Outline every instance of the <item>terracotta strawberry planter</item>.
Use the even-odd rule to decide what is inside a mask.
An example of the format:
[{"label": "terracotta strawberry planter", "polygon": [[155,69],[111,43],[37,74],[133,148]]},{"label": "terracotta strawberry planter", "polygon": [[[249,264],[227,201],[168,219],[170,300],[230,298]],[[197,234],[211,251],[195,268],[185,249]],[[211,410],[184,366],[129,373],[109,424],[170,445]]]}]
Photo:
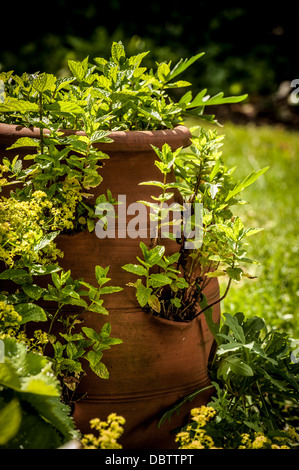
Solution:
[{"label": "terracotta strawberry planter", "polygon": [[[120,269],[124,264],[136,262],[136,256],[140,254],[139,247],[140,240],[149,245],[150,237],[133,239],[125,235],[125,228],[135,215],[126,216],[125,224],[115,238],[99,239],[95,233],[82,232],[72,236],[62,235],[58,237],[58,246],[65,254],[61,264],[65,269],[70,269],[74,278],[84,278],[85,282],[95,283],[94,269],[97,264],[110,267],[111,284],[123,287],[123,292],[105,296],[104,305],[109,310],[109,317],[87,312],[84,318],[84,325],[98,330],[108,320],[112,327],[112,335],[122,339],[123,343],[104,352],[104,361],[110,373],[109,380],[100,379],[92,372],[87,374],[81,382],[78,392],[86,396],[75,404],[74,418],[81,432],[90,432],[89,419],[96,417],[106,419],[109,413],[116,412],[126,419],[125,432],[121,442],[125,448],[145,448],[160,449],[175,448],[174,436],[171,431],[185,423],[191,406],[183,407],[179,415],[174,415],[170,423],[166,423],[158,429],[157,424],[162,415],[179,400],[196,389],[210,385],[207,367],[209,357],[213,350],[213,337],[202,315],[188,323],[172,322],[149,315],[140,308],[135,297],[135,289],[125,285],[129,282],[137,280],[135,276]],[[105,193],[108,187],[114,196],[125,195],[127,205],[140,199],[151,201],[150,195],[155,195],[151,186],[138,186],[141,181],[161,179],[161,175],[154,164],[156,156],[150,144],[160,147],[166,142],[174,149],[189,146],[190,132],[186,127],[180,126],[172,130],[148,132],[144,131],[111,133],[114,143],[96,145],[110,156],[101,172],[103,181],[93,196]],[[2,156],[4,149],[19,137],[27,136],[38,137],[40,131],[0,124],[0,145]],[[209,302],[213,302],[219,298],[219,289],[217,279],[213,278],[204,292]],[[208,402],[213,389],[209,389],[192,401],[192,407]],[[165,240],[166,253],[169,254],[179,249],[175,242]],[[218,303],[213,309],[214,322],[219,320],[220,311]],[[17,151],[7,151],[5,155],[20,154],[21,149]],[[27,147],[25,155],[31,151]]]}]

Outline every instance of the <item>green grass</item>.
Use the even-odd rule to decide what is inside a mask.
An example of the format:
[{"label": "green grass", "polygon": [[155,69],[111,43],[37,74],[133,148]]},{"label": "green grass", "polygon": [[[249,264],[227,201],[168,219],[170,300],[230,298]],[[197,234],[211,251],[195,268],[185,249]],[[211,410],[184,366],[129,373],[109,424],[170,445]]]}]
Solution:
[{"label": "green grass", "polygon": [[248,316],[257,315],[264,318],[268,325],[288,332],[295,338],[299,338],[299,187],[298,183],[299,171],[299,133],[272,126],[264,126],[258,127],[253,125],[241,126],[226,123],[223,128],[219,128],[218,134],[225,134],[223,149],[223,158],[228,167],[236,166],[235,180],[241,179],[252,171],[269,165],[270,169],[250,187],[244,190],[243,197],[249,204],[235,208],[247,227],[264,227],[263,231],[248,239],[248,257],[257,260],[261,265],[255,265],[248,270],[258,278],[254,280],[244,280],[238,283],[234,283],[222,305],[222,311],[232,313],[241,311]]}]

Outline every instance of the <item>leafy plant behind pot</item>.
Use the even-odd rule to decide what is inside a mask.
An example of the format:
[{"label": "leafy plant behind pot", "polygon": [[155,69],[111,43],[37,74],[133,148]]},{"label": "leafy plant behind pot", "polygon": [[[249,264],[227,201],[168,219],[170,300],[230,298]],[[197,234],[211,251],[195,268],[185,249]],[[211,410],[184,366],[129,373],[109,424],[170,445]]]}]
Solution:
[{"label": "leafy plant behind pot", "polygon": [[[293,340],[287,333],[278,331],[265,324],[264,320],[259,317],[246,318],[242,312],[238,312],[234,315],[224,313],[220,325],[213,322],[211,312],[204,312],[208,323],[215,337],[218,347],[212,363],[209,368],[212,384],[217,389],[207,406],[216,412],[215,419],[204,426],[205,431],[213,440],[215,446],[223,448],[237,448],[244,445],[246,436],[248,443],[257,437],[262,436],[260,444],[268,444],[273,440],[277,445],[286,444],[298,447],[299,437],[294,428],[298,426],[299,370],[299,362],[293,359],[292,353],[294,348]],[[178,403],[175,408],[166,412],[161,420],[160,425],[172,416],[175,411],[179,411],[183,403],[190,402],[203,390],[197,390]],[[190,432],[190,442],[196,438],[193,432],[196,428],[196,423],[182,430]]]}]

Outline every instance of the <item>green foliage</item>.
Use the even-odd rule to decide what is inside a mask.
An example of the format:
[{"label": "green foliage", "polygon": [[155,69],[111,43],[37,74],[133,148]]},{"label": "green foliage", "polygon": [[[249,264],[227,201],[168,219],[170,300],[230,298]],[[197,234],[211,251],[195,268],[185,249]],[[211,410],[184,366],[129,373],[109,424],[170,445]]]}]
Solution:
[{"label": "green foliage", "polygon": [[[55,269],[50,266],[43,274],[50,273],[52,282],[42,288],[37,285],[35,278],[32,274],[33,265],[27,270],[8,269],[2,272],[0,276],[4,279],[10,280],[19,285],[14,293],[11,288],[9,293],[2,292],[0,306],[0,323],[2,334],[16,337],[19,341],[26,342],[29,348],[45,355],[52,364],[53,369],[57,377],[61,380],[63,400],[67,403],[71,403],[81,378],[85,372],[89,368],[102,379],[109,379],[109,372],[102,360],[104,350],[121,343],[120,339],[111,337],[111,326],[107,321],[99,333],[90,328],[81,325],[81,316],[87,311],[100,315],[108,315],[108,311],[103,305],[103,295],[118,292],[123,289],[116,286],[104,285],[111,280],[107,276],[109,268],[95,267],[95,271],[98,287],[89,284],[81,280],[73,280],[70,271],[64,271],[59,266]],[[33,336],[26,335],[26,325],[31,322],[47,322],[41,330],[35,329]],[[63,314],[66,306],[71,306],[75,313]],[[40,301],[51,302],[46,310],[39,305]],[[53,333],[54,325],[58,331]]]},{"label": "green foliage", "polygon": [[[298,224],[299,216],[299,198],[297,176],[299,169],[297,156],[299,149],[298,133],[285,129],[266,126],[237,126],[227,123],[226,128],[225,151],[229,165],[233,167],[237,166],[236,177],[242,181],[251,170],[270,165],[270,169],[267,173],[266,178],[261,178],[253,185],[245,190],[250,203],[250,209],[242,215],[245,224],[265,228],[257,237],[248,238],[248,256],[259,260],[260,265],[251,265],[249,269],[251,275],[259,278],[250,282],[245,278],[237,284],[231,286],[230,293],[224,301],[224,308],[229,314],[242,309],[246,297],[247,316],[257,315],[265,319],[267,323],[279,329],[290,333],[293,338],[298,338],[299,331],[298,286],[299,273],[297,260],[298,256],[299,230]],[[241,212],[242,206],[236,209],[237,214]]]},{"label": "green foliage", "polygon": [[[219,416],[216,411],[212,406],[202,406],[191,410],[191,420],[189,425],[183,430],[176,435],[176,441],[179,445],[179,449],[290,449],[298,447],[299,436],[293,427],[289,427],[285,430],[264,434],[266,433],[249,428],[248,432],[234,434],[232,439],[229,427],[225,431],[229,433],[225,439],[222,438],[219,423]],[[225,406],[225,401],[222,399],[222,407]]]},{"label": "green foliage", "polygon": [[[298,414],[299,382],[299,364],[297,360],[293,360],[292,352],[294,348],[292,338],[287,334],[267,326],[262,318],[256,316],[246,319],[244,314],[239,312],[234,315],[224,314],[220,325],[213,322],[210,312],[205,312],[207,321],[214,335],[218,347],[210,369],[211,380],[216,390],[208,406],[213,408],[217,414],[215,420],[204,428],[216,447],[227,448],[237,448],[244,443],[244,435],[251,439],[255,437],[255,433],[266,436],[270,439],[281,437],[289,439],[288,433],[283,435],[282,431],[287,431],[295,425]],[[180,409],[182,401],[162,418],[161,424],[175,412]],[[183,400],[190,401],[203,390],[198,390]],[[293,445],[298,445],[298,437],[295,432],[295,438],[291,440]]]},{"label": "green foliage", "polygon": [[53,75],[44,73],[32,75],[24,74],[20,77],[4,71],[0,76],[6,87],[6,98],[4,103],[0,104],[0,118],[6,122],[24,122],[22,115],[26,115],[26,122],[42,129],[48,126],[49,121],[61,128],[85,129],[84,114],[91,115],[94,122],[104,130],[148,130],[170,128],[183,122],[183,115],[193,115],[200,116],[204,119],[214,120],[213,116],[208,117],[203,115],[205,106],[243,101],[247,95],[224,98],[222,92],[211,98],[206,94],[206,88],[193,99],[191,92],[185,93],[177,103],[173,101],[166,90],[191,86],[189,82],[180,80],[173,82],[172,80],[185,71],[204,54],[200,53],[188,59],[181,59],[173,68],[171,62],[157,63],[156,72],[140,65],[147,52],[128,57],[121,42],[112,42],[110,60],[99,57],[94,58],[95,65],[90,65],[88,56],[82,61],[69,60],[68,64],[72,77],[57,78]]},{"label": "green foliage", "polygon": [[77,437],[73,421],[70,417],[70,408],[60,402],[60,384],[53,372],[51,364],[47,358],[29,351],[25,345],[18,342],[12,337],[3,338],[5,355],[4,361],[0,366],[0,385],[1,389],[0,410],[0,420],[1,424],[0,441],[1,448],[20,448],[39,449],[56,448],[69,440]]},{"label": "green foliage", "polygon": [[[199,136],[193,135],[191,149],[172,151],[166,143],[161,150],[154,148],[158,159],[155,163],[163,177],[162,181],[151,181],[140,183],[162,188],[160,196],[151,198],[156,202],[139,201],[151,208],[150,219],[156,223],[156,232],[152,239],[150,252],[142,243],[141,247],[144,260],[137,258],[141,265],[127,265],[122,268],[139,276],[145,276],[144,284],[140,279],[130,285],[136,288],[137,300],[142,307],[168,319],[182,321],[189,321],[214,305],[208,305],[203,290],[213,277],[227,278],[227,287],[220,301],[226,297],[232,281],[240,281],[243,277],[252,278],[243,265],[257,263],[246,255],[247,238],[259,232],[261,228],[246,228],[240,217],[232,213],[232,206],[246,204],[239,197],[243,190],[255,182],[269,167],[252,172],[244,179],[235,183],[232,176],[233,170],[225,167],[220,150],[222,137],[217,135],[216,131],[200,128]],[[178,254],[173,257],[170,264],[166,258],[162,259],[164,253],[163,238],[170,238],[179,244]],[[174,203],[165,207],[165,203],[173,199],[175,190],[179,191],[181,203]],[[170,233],[165,231],[165,226],[178,226],[180,230]],[[198,221],[195,214],[200,204],[202,209],[202,220]],[[176,182],[168,182],[167,177],[172,170],[176,176]],[[169,213],[179,211],[179,218],[175,217],[170,221]],[[191,206],[190,214],[185,216],[187,205]],[[195,234],[194,239],[187,235],[191,232]],[[190,227],[186,234],[187,222]],[[192,242],[191,248],[186,243]]]}]

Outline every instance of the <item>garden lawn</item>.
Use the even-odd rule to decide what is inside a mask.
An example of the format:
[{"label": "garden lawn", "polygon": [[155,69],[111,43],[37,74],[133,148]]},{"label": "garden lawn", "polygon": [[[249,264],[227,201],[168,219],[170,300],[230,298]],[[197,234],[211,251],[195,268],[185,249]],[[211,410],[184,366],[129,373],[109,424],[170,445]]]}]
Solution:
[{"label": "garden lawn", "polygon": [[232,313],[241,311],[248,316],[258,315],[263,318],[269,325],[288,332],[295,338],[299,338],[299,187],[298,183],[299,171],[299,133],[272,126],[264,126],[258,127],[253,125],[241,126],[225,123],[224,127],[219,129],[219,134],[225,134],[223,149],[223,158],[228,167],[236,166],[235,175],[237,181],[252,172],[269,165],[270,169],[251,186],[243,191],[242,197],[250,204],[238,207],[238,212],[247,227],[264,227],[262,232],[248,238],[248,257],[259,261],[260,265],[251,265],[248,270],[258,278],[251,281],[247,279],[233,284],[227,297],[222,303],[222,311]]}]

